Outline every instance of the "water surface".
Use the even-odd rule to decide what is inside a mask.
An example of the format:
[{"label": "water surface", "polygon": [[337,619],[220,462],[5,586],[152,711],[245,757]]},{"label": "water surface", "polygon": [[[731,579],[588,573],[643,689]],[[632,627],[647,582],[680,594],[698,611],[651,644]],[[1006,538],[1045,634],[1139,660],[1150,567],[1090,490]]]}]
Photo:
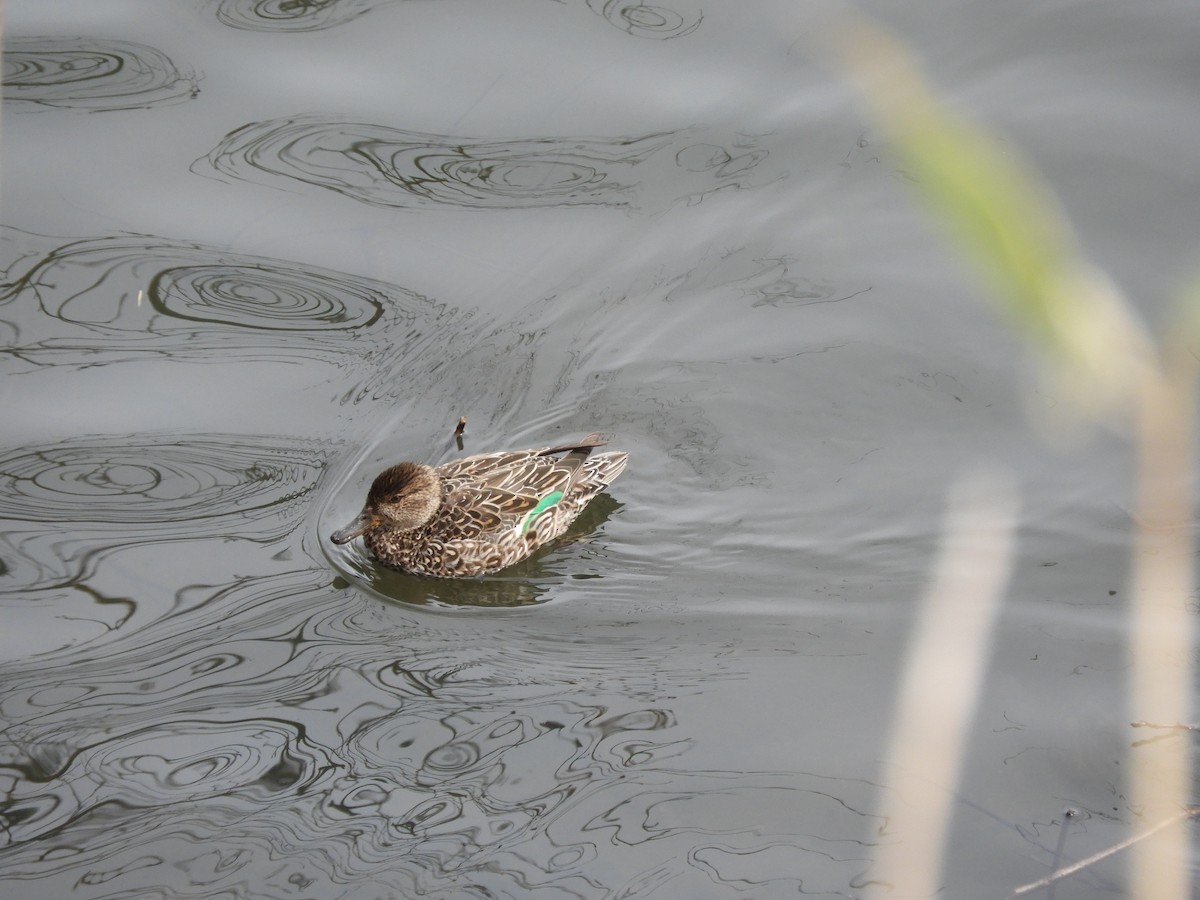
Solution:
[{"label": "water surface", "polygon": [[[881,762],[909,626],[929,573],[949,480],[980,460],[1012,469],[1022,486],[1020,545],[960,783],[931,784],[956,798],[945,895],[992,898],[1118,841],[1141,824],[1122,783],[1137,738],[1124,705],[1130,460],[1125,439],[1105,432],[1054,444],[1038,425],[1067,415],[918,206],[902,171],[820,50],[832,7],[694,2],[393,0],[53,3],[13,0],[6,6],[0,309],[5,427],[0,453],[0,883],[19,897],[861,897],[888,828],[876,811],[890,779]],[[1153,320],[1190,268],[1200,227],[1200,80],[1194,63],[1200,17],[1189,4],[949,3],[877,11],[913,45],[953,104],[992,123],[1046,172],[1089,249]],[[405,578],[325,539],[358,508],[374,471],[398,459],[447,460],[460,415],[469,452],[555,443],[601,429],[631,464],[563,546],[494,577],[459,583]],[[1123,894],[1119,857],[1058,885],[1058,900]]]}]

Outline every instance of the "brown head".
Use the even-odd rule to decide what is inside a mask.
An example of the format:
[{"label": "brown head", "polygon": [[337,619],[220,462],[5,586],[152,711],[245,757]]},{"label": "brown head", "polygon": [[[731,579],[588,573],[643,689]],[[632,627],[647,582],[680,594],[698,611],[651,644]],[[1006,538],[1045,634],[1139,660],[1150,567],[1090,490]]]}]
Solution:
[{"label": "brown head", "polygon": [[376,477],[368,493],[366,504],[357,518],[347,526],[333,533],[330,538],[334,544],[344,544],[369,531],[380,528],[404,531],[420,527],[430,520],[441,503],[441,479],[431,467],[417,463],[405,462],[389,468]]}]

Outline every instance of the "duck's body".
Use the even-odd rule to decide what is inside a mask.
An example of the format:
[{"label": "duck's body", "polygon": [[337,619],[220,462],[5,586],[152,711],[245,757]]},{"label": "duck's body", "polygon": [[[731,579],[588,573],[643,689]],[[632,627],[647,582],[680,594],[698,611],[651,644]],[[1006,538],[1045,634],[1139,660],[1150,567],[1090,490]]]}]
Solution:
[{"label": "duck's body", "polygon": [[382,565],[408,573],[441,577],[467,577],[492,573],[522,560],[562,534],[592,499],[623,471],[628,458],[624,452],[590,453],[605,442],[595,433],[575,444],[469,456],[435,467],[408,462],[387,469],[374,480],[363,511],[353,523],[330,536],[334,543],[343,544],[362,534],[367,549]]}]

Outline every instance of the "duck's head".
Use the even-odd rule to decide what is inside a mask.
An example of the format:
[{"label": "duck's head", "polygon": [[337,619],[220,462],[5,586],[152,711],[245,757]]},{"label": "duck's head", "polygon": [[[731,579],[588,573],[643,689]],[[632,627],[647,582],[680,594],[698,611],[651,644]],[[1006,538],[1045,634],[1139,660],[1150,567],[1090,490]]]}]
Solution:
[{"label": "duck's head", "polygon": [[330,535],[331,542],[344,545],[357,537],[376,528],[385,528],[403,531],[423,526],[433,516],[441,502],[441,480],[432,467],[416,463],[406,462],[389,468],[377,476],[370,489],[363,510],[354,521]]}]

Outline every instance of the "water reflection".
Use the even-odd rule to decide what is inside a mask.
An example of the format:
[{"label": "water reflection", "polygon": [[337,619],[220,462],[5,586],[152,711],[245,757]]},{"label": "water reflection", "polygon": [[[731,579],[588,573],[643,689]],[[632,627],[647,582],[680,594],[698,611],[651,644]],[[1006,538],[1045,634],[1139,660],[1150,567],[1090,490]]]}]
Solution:
[{"label": "water reflection", "polygon": [[199,92],[199,79],[194,73],[180,70],[166,55],[148,46],[124,41],[50,37],[5,38],[3,58],[4,102],[18,109],[70,108],[94,111],[135,109],[193,99]]},{"label": "water reflection", "polygon": [[94,569],[101,549],[138,542],[169,542],[211,537],[274,541],[290,531],[303,513],[328,458],[328,447],[314,441],[233,435],[183,435],[139,434],[117,437],[89,437],[15,449],[0,455],[0,558],[4,565],[3,589],[52,586]]},{"label": "water reflection", "polygon": [[[223,24],[244,30],[300,32],[321,30],[344,24],[375,8],[400,2],[400,0],[219,0],[215,15]],[[613,25],[630,34],[657,39],[668,39],[687,35],[699,26],[703,16],[698,9],[679,12],[672,8],[644,3],[639,0],[586,0],[588,7]]]},{"label": "water reflection", "polygon": [[[373,376],[382,378],[399,357],[411,356],[430,342],[430,323],[452,317],[454,312],[394,285],[294,262],[237,254],[212,247],[148,236],[86,239],[57,244],[8,227],[0,235],[10,254],[19,247],[20,258],[9,266],[0,289],[0,322],[10,335],[9,358],[35,366],[59,364],[81,366],[145,357],[228,362],[230,352],[246,358],[273,360],[325,358],[333,363],[351,356],[370,364]],[[359,339],[367,330],[378,336],[378,343]]]},{"label": "water reflection", "polygon": [[752,136],[736,135],[718,145],[689,130],[602,140],[586,138],[538,138],[525,140],[495,141],[405,131],[380,125],[336,121],[314,115],[248,124],[228,135],[208,156],[192,167],[199,172],[211,169],[236,179],[283,187],[298,182],[331,190],[367,204],[389,207],[447,205],[471,208],[519,208],[580,205],[601,205],[626,208],[666,206],[682,200],[696,202],[715,190],[756,188],[771,177],[757,170],[768,154]]},{"label": "water reflection", "polygon": [[7,837],[14,842],[25,841],[70,822],[88,810],[115,802],[127,809],[143,809],[197,802],[257,786],[263,796],[306,787],[329,765],[321,749],[308,746],[293,724],[268,721],[208,721],[194,719],[182,721],[160,721],[74,751],[65,765],[49,774],[41,784],[27,782],[4,812],[12,823]]},{"label": "water reflection", "polygon": [[877,830],[866,782],[797,774],[687,770],[679,765],[696,747],[696,727],[663,698],[681,687],[745,678],[735,659],[713,667],[714,646],[703,647],[689,634],[684,654],[664,636],[628,632],[573,641],[560,633],[538,638],[471,619],[414,618],[332,583],[327,569],[244,579],[217,589],[197,584],[180,590],[169,614],[106,645],[57,655],[53,682],[25,662],[0,666],[0,709],[7,739],[0,745],[0,839],[8,878],[79,896],[148,895],[167,875],[186,872],[200,895],[274,895],[303,885],[309,895],[330,895],[338,885],[359,884],[371,895],[428,896],[526,896],[523,886],[554,883],[554,896],[606,897],[636,884],[667,883],[688,897],[711,881],[779,886],[803,870],[806,885],[843,893],[863,870],[861,836]]}]

